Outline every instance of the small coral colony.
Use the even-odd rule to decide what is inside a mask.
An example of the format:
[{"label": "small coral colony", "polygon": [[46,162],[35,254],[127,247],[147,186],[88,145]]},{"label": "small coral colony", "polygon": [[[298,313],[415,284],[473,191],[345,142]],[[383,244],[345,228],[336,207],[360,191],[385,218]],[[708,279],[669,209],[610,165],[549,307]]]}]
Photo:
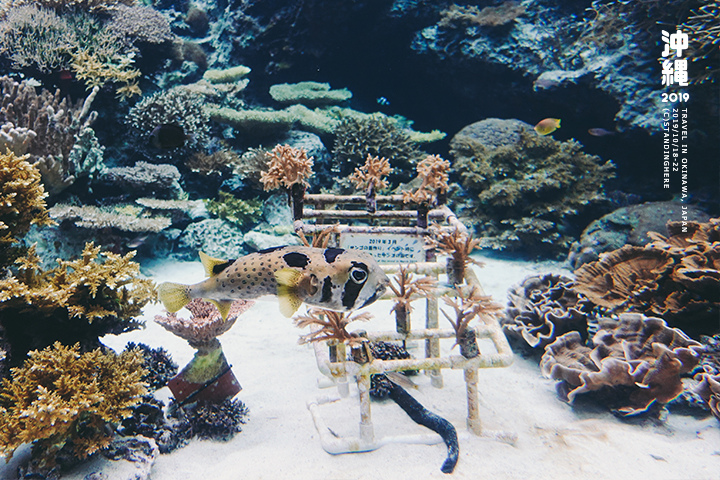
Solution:
[{"label": "small coral colony", "polygon": [[[21,468],[25,475],[51,476],[107,449],[118,439],[140,434],[153,440],[164,454],[197,437],[227,440],[240,431],[249,410],[234,396],[241,390],[217,339],[262,295],[277,295],[279,311],[310,330],[299,341],[343,345],[370,358],[409,358],[403,343],[371,343],[349,323],[371,317],[355,310],[389,296],[399,335],[410,333],[411,303],[420,298],[441,296],[441,319],[454,330],[460,355],[468,359],[480,355],[470,322],[496,317],[516,352],[538,359],[541,373],[555,380],[560,398],[577,405],[580,398],[604,404],[620,417],[653,416],[683,408],[720,418],[720,220],[706,217],[650,232],[648,241],[609,246],[576,262],[574,276],[543,274],[528,278],[511,289],[505,310],[466,279],[475,248],[486,248],[552,258],[579,244],[570,223],[601,211],[607,200],[602,187],[614,176],[614,164],[584,152],[581,143],[552,138],[561,120],[549,117],[532,126],[517,120],[487,119],[464,127],[449,142],[451,162],[422,150],[446,134],[414,131],[406,118],[350,109],[351,92],[314,81],[274,85],[267,90],[272,107],[252,103],[247,88],[254,75],[247,66],[207,69],[209,60],[199,44],[180,38],[166,14],[132,1],[91,0],[4,1],[0,35],[0,54],[9,74],[0,78],[0,379],[0,452],[8,461],[22,444],[31,444],[31,455]],[[370,254],[337,248],[338,226],[329,226],[310,241],[291,225],[304,217],[303,198],[311,191],[338,197],[365,195],[363,225],[379,225],[389,207],[377,199],[394,195],[401,199],[392,209],[416,209],[426,249],[447,256],[447,280],[421,275],[405,264],[390,278]],[[163,347],[131,344],[119,354],[103,345],[102,336],[140,329],[142,307],[159,299],[169,311],[154,320],[195,348],[195,357],[180,371]],[[199,250],[209,279],[196,285],[156,284],[142,275],[136,257],[196,260]],[[403,375],[373,375],[373,397],[394,396]],[[431,209],[449,204],[463,223],[451,228],[433,223]],[[439,421],[449,450],[443,471],[451,472],[458,456],[453,426]],[[192,7],[182,20],[187,29],[208,29],[203,10]],[[152,392],[168,384],[174,396],[166,406]],[[175,313],[185,306],[191,315]]]}]

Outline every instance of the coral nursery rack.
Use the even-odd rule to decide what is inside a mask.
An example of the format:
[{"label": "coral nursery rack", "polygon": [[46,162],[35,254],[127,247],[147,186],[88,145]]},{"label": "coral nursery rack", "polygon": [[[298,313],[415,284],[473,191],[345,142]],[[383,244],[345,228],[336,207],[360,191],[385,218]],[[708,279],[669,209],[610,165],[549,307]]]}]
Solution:
[{"label": "coral nursery rack", "polygon": [[[404,333],[395,331],[366,332],[368,341],[425,341],[425,358],[386,360],[369,358],[364,361],[349,360],[345,343],[330,340],[313,344],[319,370],[330,380],[328,384],[337,388],[337,394],[309,401],[308,405],[324,449],[333,454],[369,451],[388,443],[436,443],[442,440],[435,434],[376,437],[372,421],[370,395],[371,375],[408,370],[425,371],[434,387],[442,388],[444,383],[441,373],[443,369],[463,370],[466,389],[468,431],[476,435],[487,436],[512,443],[515,435],[502,432],[483,431],[478,406],[478,370],[484,368],[507,367],[513,362],[513,354],[498,322],[492,315],[480,315],[480,324],[471,327],[478,339],[488,339],[494,347],[495,353],[481,353],[472,359],[455,354],[441,354],[440,341],[455,341],[455,331],[449,328],[440,328],[438,322],[439,298],[454,291],[445,287],[426,299],[425,328],[408,330]],[[404,203],[401,195],[379,196],[373,198],[372,208],[367,196],[304,195],[303,202],[316,208],[305,208],[295,205],[294,212],[303,212],[301,217],[296,216],[294,227],[298,233],[318,234],[329,227],[328,222],[354,220],[367,223],[363,225],[335,224],[330,244],[340,245],[342,235],[349,233],[383,234],[387,233],[417,236],[423,239],[443,230],[458,230],[467,235],[467,229],[446,204],[430,208],[419,205],[410,210],[401,210],[396,207]],[[360,419],[358,436],[341,437],[331,432],[321,414],[322,406],[349,397],[351,378],[356,382],[359,399]],[[448,267],[439,262],[434,249],[426,249],[426,260],[409,266],[412,272],[438,278]],[[482,288],[471,268],[464,273],[464,288]],[[387,273],[398,272],[400,264],[384,266]],[[392,205],[392,209],[376,210],[375,205]],[[312,219],[323,224],[308,224],[305,219]],[[437,224],[428,229],[428,218]]]}]

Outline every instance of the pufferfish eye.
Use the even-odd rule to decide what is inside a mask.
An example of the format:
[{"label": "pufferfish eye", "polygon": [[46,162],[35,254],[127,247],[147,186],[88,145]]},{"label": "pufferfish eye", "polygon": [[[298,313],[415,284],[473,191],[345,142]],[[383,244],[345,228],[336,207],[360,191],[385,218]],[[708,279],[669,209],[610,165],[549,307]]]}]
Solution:
[{"label": "pufferfish eye", "polygon": [[367,280],[367,276],[368,276],[367,272],[359,268],[353,268],[350,272],[350,276],[352,280],[356,283],[360,284],[365,282]]}]

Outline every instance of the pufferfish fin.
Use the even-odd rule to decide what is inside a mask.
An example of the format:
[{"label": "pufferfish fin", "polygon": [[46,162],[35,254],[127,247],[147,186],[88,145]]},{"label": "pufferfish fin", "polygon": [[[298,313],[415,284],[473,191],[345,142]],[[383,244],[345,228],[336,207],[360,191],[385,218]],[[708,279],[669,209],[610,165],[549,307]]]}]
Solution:
[{"label": "pufferfish fin", "polygon": [[215,305],[219,311],[223,320],[226,321],[228,317],[230,309],[234,301],[225,301],[210,299],[205,299],[209,302]]},{"label": "pufferfish fin", "polygon": [[207,277],[212,277],[217,275],[222,270],[216,271],[216,266],[225,264],[226,265],[228,264],[228,260],[218,259],[210,256],[201,251],[199,255]]},{"label": "pufferfish fin", "polygon": [[299,287],[303,280],[304,275],[301,271],[290,268],[285,268],[275,272],[275,276],[278,286],[277,293],[279,301],[281,313],[286,317],[290,317],[298,310],[302,303],[302,301],[298,295]]},{"label": "pufferfish fin", "polygon": [[157,287],[158,298],[169,312],[176,312],[182,308],[190,302],[187,285],[169,282],[164,282]]}]

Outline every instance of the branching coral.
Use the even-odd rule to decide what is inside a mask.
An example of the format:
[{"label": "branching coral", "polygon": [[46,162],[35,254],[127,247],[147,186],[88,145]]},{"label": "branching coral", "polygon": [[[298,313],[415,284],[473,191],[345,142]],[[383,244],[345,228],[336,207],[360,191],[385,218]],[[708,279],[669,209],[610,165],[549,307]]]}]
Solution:
[{"label": "branching coral", "polygon": [[430,277],[415,278],[407,266],[401,265],[398,273],[393,277],[388,285],[395,295],[395,302],[392,311],[395,312],[397,332],[407,334],[410,330],[410,313],[412,309],[410,303],[419,298],[426,297],[434,292],[437,284],[436,280]]},{"label": "branching coral", "polygon": [[588,320],[591,316],[593,305],[588,299],[574,291],[572,279],[560,275],[547,274],[527,277],[519,284],[512,287],[508,293],[509,301],[503,325],[505,333],[517,338],[521,338],[531,348],[540,353],[559,336],[572,331],[577,331],[584,342],[588,338]]},{"label": "branching coral", "polygon": [[418,204],[435,205],[439,203],[444,203],[444,199],[449,187],[448,182],[448,171],[450,167],[450,163],[442,158],[438,155],[428,155],[426,158],[418,163],[417,168],[418,176],[421,180],[421,184],[416,191],[412,192],[408,191],[403,191],[403,202],[408,203],[412,202]]},{"label": "branching coral", "polygon": [[593,339],[594,348],[584,346],[577,331],[560,336],[555,342],[547,346],[540,365],[544,375],[560,381],[559,390],[571,403],[578,394],[608,389],[614,393],[613,410],[622,415],[635,415],[646,411],[655,403],[667,403],[683,391],[681,376],[691,371],[699,360],[695,350],[700,344],[690,339],[678,329],[669,328],[663,320],[638,314],[622,314],[616,319],[602,318],[599,322],[599,329]]},{"label": "branching coral", "polygon": [[696,77],[700,83],[707,81],[715,82],[720,74],[720,67],[718,62],[720,58],[719,48],[720,42],[720,25],[717,21],[720,17],[720,3],[716,0],[702,0],[703,5],[691,12],[687,20],[677,28],[689,34],[690,43],[690,52],[689,56],[693,63],[702,68],[704,72]]},{"label": "branching coral", "polygon": [[365,339],[357,334],[348,332],[346,328],[348,324],[354,321],[366,321],[372,318],[372,315],[366,312],[352,316],[346,316],[345,312],[340,312],[318,308],[313,308],[308,310],[307,315],[301,315],[294,318],[294,323],[297,327],[302,328],[309,326],[314,329],[308,334],[301,336],[298,343],[302,344],[320,341],[330,340],[342,343],[344,342],[352,346],[361,344]]},{"label": "branching coral", "polygon": [[84,348],[95,348],[99,343],[99,337],[110,333],[117,334],[139,328],[140,323],[133,319],[154,296],[152,280],[139,278],[140,265],[132,261],[135,251],[123,256],[101,251],[90,242],[85,248],[80,259],[72,260],[58,260],[58,266],[46,271],[42,269],[34,246],[30,248],[25,256],[17,259],[17,274],[0,280],[0,325],[5,329],[5,337],[11,344],[10,365],[19,365],[24,359],[27,352],[34,348],[43,348],[58,340],[65,344],[72,344],[79,341]]},{"label": "branching coral", "polygon": [[52,223],[45,207],[45,199],[47,195],[42,187],[39,170],[26,161],[28,156],[19,157],[11,152],[0,154],[0,266],[5,265],[13,260],[17,252],[12,252],[11,248],[12,244],[17,242],[29,229],[32,224],[47,225]]},{"label": "branching coral", "polygon": [[69,98],[62,99],[59,91],[53,94],[43,89],[38,94],[33,86],[27,81],[17,82],[8,77],[0,77],[2,96],[0,103],[0,123],[12,123],[15,128],[22,128],[35,133],[26,148],[26,152],[30,155],[29,162],[36,165],[40,170],[46,190],[51,195],[58,193],[82,177],[88,177],[99,171],[102,166],[102,150],[96,142],[90,126],[97,117],[97,113],[91,110],[92,102],[100,89],[93,89],[85,100],[72,103]]},{"label": "branching coral", "polygon": [[145,372],[141,367],[143,359],[139,351],[124,352],[119,355],[103,352],[99,349],[81,355],[79,345],[68,348],[56,342],[51,348],[33,351],[23,367],[12,369],[12,379],[4,379],[0,388],[0,450],[8,459],[22,443],[32,443],[32,456],[39,470],[48,470],[56,464],[58,454],[63,450],[79,458],[83,458],[108,445],[112,437],[110,426],[129,416],[132,408],[146,392],[146,384],[141,380]]},{"label": "branching coral", "polygon": [[272,149],[266,171],[261,173],[260,180],[266,190],[272,190],[282,186],[289,189],[295,185],[308,186],[307,179],[312,175],[313,157],[308,157],[306,150],[292,147],[289,145],[277,145]]},{"label": "branching coral", "polygon": [[335,141],[333,150],[334,160],[333,171],[343,177],[350,175],[368,156],[392,159],[395,169],[390,178],[392,182],[403,181],[408,181],[410,177],[409,173],[414,169],[417,163],[424,155],[407,133],[385,116],[370,116],[363,118],[348,118],[341,121],[335,130]]},{"label": "branching coral", "polygon": [[473,238],[473,236],[462,232],[456,228],[449,232],[441,230],[437,225],[433,225],[432,229],[435,233],[428,240],[430,246],[437,248],[444,254],[449,255],[447,266],[448,280],[454,285],[458,285],[463,283],[465,279],[465,272],[467,265],[472,264],[483,266],[482,262],[473,259],[470,255],[480,244],[480,240]]},{"label": "branching coral", "polygon": [[576,271],[576,285],[574,289],[588,297],[592,302],[613,312],[628,310],[661,316],[672,325],[680,326],[691,335],[715,333],[718,327],[717,318],[720,308],[720,219],[711,219],[708,223],[686,222],[672,222],[667,225],[671,236],[667,237],[655,233],[651,234],[654,241],[643,248],[628,246],[602,255],[598,261],[584,265]]},{"label": "branching coral", "polygon": [[456,344],[460,346],[461,355],[467,358],[473,358],[479,355],[479,350],[477,345],[475,331],[468,327],[471,321],[478,317],[489,315],[495,315],[501,311],[502,307],[498,304],[492,301],[492,297],[483,295],[477,286],[464,289],[456,287],[454,298],[448,297],[443,297],[443,301],[454,310],[455,318],[453,319],[446,311],[441,309],[442,313],[451,324],[456,333]]},{"label": "branching coral", "polygon": [[[158,92],[142,99],[131,108],[126,118],[126,122],[131,128],[139,143],[145,145],[151,134],[156,127],[167,124],[177,125],[182,128],[186,137],[185,147],[195,149],[209,141],[209,118],[204,107],[204,97],[181,87],[175,87],[169,90]],[[158,155],[171,158],[177,149],[172,149],[169,151]]]},{"label": "branching coral", "polygon": [[[375,192],[387,188],[389,184],[385,177],[391,173],[392,169],[388,160],[383,157],[371,156],[369,153],[366,158],[365,163],[362,167],[356,168],[350,179],[356,186],[359,189],[367,192]],[[372,196],[368,193],[367,196]]]},{"label": "branching coral", "polygon": [[[522,249],[531,254],[556,254],[567,251],[573,239],[565,226],[586,207],[604,200],[602,185],[613,176],[613,164],[609,162],[602,163],[599,157],[582,153],[580,144],[574,141],[560,142],[549,137],[536,135],[529,124],[513,121],[522,127],[511,135],[506,135],[507,123],[514,122],[489,119],[466,127],[451,140],[451,154],[455,157],[454,170],[460,177],[469,199],[469,212],[478,232],[482,235],[482,245],[500,249]],[[508,137],[506,143],[497,146],[492,140],[503,142],[503,135]]]}]

